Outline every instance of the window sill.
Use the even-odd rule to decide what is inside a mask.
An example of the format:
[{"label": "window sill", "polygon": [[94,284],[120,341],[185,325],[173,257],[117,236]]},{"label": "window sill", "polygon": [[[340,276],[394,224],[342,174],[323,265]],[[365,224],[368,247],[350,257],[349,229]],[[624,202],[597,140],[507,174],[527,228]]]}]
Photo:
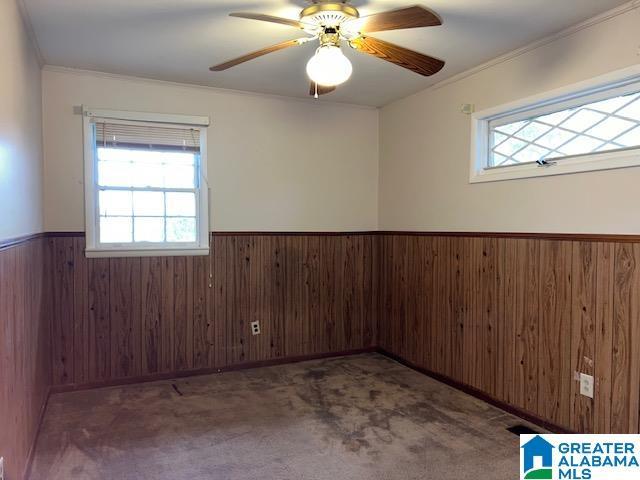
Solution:
[{"label": "window sill", "polygon": [[202,248],[187,248],[183,249],[173,248],[151,249],[124,249],[86,248],[85,253],[87,258],[107,258],[130,257],[151,257],[174,256],[207,256],[209,253],[209,247]]},{"label": "window sill", "polygon": [[550,176],[605,170],[634,167],[640,166],[640,152],[637,148],[625,151],[617,151],[579,156],[562,158],[547,166],[542,166],[532,163],[487,169],[479,171],[472,171],[468,183],[478,183]]}]

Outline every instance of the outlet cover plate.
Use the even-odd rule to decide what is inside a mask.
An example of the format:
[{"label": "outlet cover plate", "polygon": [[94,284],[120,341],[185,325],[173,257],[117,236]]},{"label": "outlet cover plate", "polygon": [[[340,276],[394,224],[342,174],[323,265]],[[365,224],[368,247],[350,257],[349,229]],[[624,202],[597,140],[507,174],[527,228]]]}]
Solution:
[{"label": "outlet cover plate", "polygon": [[252,335],[258,335],[261,333],[260,330],[260,325],[258,321],[253,321],[255,322],[251,322],[251,327]]},{"label": "outlet cover plate", "polygon": [[580,373],[580,394],[586,396],[590,398],[594,398],[594,377],[583,373]]}]

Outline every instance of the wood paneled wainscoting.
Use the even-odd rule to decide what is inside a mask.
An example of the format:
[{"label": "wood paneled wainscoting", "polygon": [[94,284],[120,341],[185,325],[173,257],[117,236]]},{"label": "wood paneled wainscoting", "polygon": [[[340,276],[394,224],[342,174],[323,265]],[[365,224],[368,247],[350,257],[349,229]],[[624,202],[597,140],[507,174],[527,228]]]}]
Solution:
[{"label": "wood paneled wainscoting", "polygon": [[[366,233],[358,234],[212,234],[209,257],[174,257],[85,259],[83,234],[49,234],[40,247],[47,274],[34,277],[51,279],[46,314],[51,330],[51,381],[55,390],[168,377],[362,350],[378,347],[420,369],[556,426],[580,432],[638,432],[640,419],[640,242],[638,238],[555,235]],[[575,372],[591,373],[596,379],[594,400],[580,396]],[[260,321],[262,333],[253,337],[249,325],[254,320]],[[12,266],[3,265],[2,279],[11,278]]]},{"label": "wood paneled wainscoting", "polygon": [[41,416],[48,394],[50,374],[49,339],[49,318],[46,314],[47,299],[45,269],[45,239],[38,235],[32,237],[0,242],[0,456],[4,457],[4,479],[22,479],[28,465],[39,426]]},{"label": "wood paneled wainscoting", "polygon": [[[414,366],[439,375],[550,423],[573,431],[603,433],[635,433],[639,432],[640,388],[640,244],[626,239],[569,236],[561,238],[527,236],[455,234],[383,234],[379,239],[379,311],[380,319],[379,346]],[[580,395],[576,371],[596,376],[594,400]]]},{"label": "wood paneled wainscoting", "polygon": [[[136,379],[206,371],[244,365],[372,348],[377,343],[376,330],[377,285],[375,236],[370,234],[212,234],[210,255],[201,257],[170,257],[85,259],[84,235],[52,234],[48,237],[49,268],[54,272],[52,286],[52,378],[54,386],[73,386],[118,383],[125,379]],[[252,335],[249,324],[253,321],[260,321],[261,335]]]}]

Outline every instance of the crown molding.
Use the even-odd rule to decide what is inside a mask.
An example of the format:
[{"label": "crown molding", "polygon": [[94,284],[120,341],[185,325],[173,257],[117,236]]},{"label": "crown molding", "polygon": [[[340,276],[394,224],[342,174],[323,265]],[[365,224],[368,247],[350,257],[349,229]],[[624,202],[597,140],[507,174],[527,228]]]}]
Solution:
[{"label": "crown molding", "polygon": [[254,92],[250,92],[198,84],[175,82],[151,78],[53,65],[46,64],[43,56],[24,0],[16,0],[28,34],[31,39],[38,61],[43,70],[77,74],[132,81],[149,82],[177,87],[200,89],[229,94],[286,100],[292,100],[317,105],[333,105],[359,108],[367,110],[378,110],[383,107],[424,92],[436,90],[457,82],[479,73],[485,70],[509,61],[527,53],[566,37],[617,17],[640,7],[640,0],[632,0],[622,5],[602,13],[580,23],[571,26],[476,66],[442,80],[426,88],[405,97],[390,102],[379,107],[355,104],[344,102],[333,102],[325,100],[308,99],[304,98]]},{"label": "crown molding", "polygon": [[24,27],[30,40],[36,56],[38,63],[41,68],[45,65],[45,61],[41,50],[39,44],[33,25],[24,0],[16,0],[17,6],[23,21]]},{"label": "crown molding", "polygon": [[215,93],[262,98],[275,100],[299,102],[320,107],[327,107],[329,106],[374,111],[379,110],[379,107],[341,102],[331,102],[331,101],[280,95],[237,90],[198,84],[176,82],[145,77],[136,76],[92,70],[45,64],[42,68],[43,71],[62,73],[99,78],[119,80],[163,86],[206,91]]},{"label": "crown molding", "polygon": [[544,37],[526,45],[459,73],[444,79],[430,86],[415,93],[394,101],[388,103],[382,106],[383,107],[423,93],[436,90],[465,79],[493,67],[512,60],[532,51],[545,46],[561,39],[575,34],[581,31],[616,18],[640,7],[640,0],[633,0],[609,10],[582,22],[571,26],[553,34]]}]

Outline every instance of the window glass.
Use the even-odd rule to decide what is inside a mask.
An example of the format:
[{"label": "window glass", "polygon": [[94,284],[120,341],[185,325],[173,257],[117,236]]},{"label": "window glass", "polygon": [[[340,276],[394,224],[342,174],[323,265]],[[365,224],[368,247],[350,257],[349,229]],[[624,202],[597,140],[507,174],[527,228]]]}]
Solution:
[{"label": "window glass", "polygon": [[98,210],[100,215],[99,226],[101,243],[136,243],[140,242],[161,243],[194,243],[197,238],[196,205],[196,190],[197,152],[181,152],[161,150],[140,150],[128,148],[106,147],[97,147],[98,169]]},{"label": "window glass", "polygon": [[589,103],[552,113],[532,117],[504,124],[493,123],[490,127],[490,151],[488,167],[499,167],[599,152],[612,151],[633,147],[640,147],[640,93],[631,93]]}]

